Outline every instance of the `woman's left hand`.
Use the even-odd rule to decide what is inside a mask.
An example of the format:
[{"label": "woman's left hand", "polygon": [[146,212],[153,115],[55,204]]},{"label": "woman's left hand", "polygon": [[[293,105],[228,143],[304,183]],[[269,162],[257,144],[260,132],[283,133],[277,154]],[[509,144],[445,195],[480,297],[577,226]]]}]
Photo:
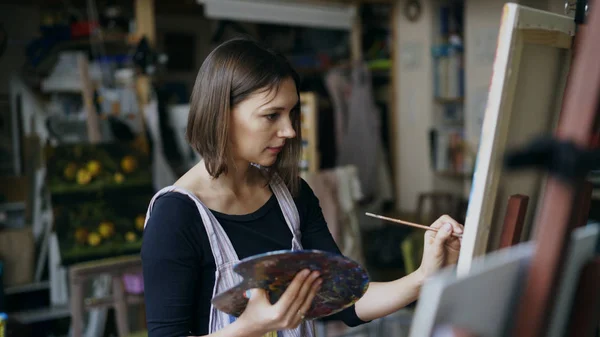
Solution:
[{"label": "woman's left hand", "polygon": [[463,234],[463,226],[447,215],[443,215],[434,222],[430,227],[438,229],[438,232],[427,230],[424,236],[424,250],[421,264],[417,271],[425,279],[431,276],[441,269],[447,266],[456,264],[458,260],[461,243],[461,239],[452,235],[452,233]]}]

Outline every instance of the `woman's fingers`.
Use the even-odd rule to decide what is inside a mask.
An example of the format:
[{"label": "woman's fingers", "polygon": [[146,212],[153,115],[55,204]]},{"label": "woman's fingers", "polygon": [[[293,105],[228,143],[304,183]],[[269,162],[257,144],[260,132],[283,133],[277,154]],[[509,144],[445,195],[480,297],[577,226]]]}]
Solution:
[{"label": "woman's fingers", "polygon": [[[425,233],[425,239],[430,241],[431,243],[435,239],[436,235],[437,232],[434,230],[427,230]],[[439,230],[443,224],[443,222],[439,220],[442,218],[436,220],[433,224],[429,226],[430,228]]]},{"label": "woman's fingers", "polygon": [[437,220],[443,224],[445,223],[449,223],[452,225],[454,233],[462,233],[464,229],[463,226],[454,219],[451,217],[447,215],[443,215]]},{"label": "woman's fingers", "polygon": [[[461,235],[464,231],[464,226],[449,216],[445,215],[440,218],[441,222],[452,224],[453,232]],[[461,244],[461,239],[456,237],[452,236],[450,238],[446,240],[446,245],[447,247],[456,251],[460,250]]]},{"label": "woman's fingers", "polygon": [[453,226],[449,223],[444,223],[438,231],[435,236],[435,244],[439,247],[437,248],[443,249],[444,246],[448,240],[450,238],[453,231]]},{"label": "woman's fingers", "polygon": [[304,301],[309,294],[312,288],[314,283],[319,279],[320,273],[314,270],[304,281],[297,296],[295,301],[289,306],[287,314],[290,315],[296,315]]},{"label": "woman's fingers", "polygon": [[322,279],[317,279],[312,285],[308,294],[298,311],[303,314],[306,314],[310,308],[315,297],[318,291],[320,290],[322,282]]},{"label": "woman's fingers", "polygon": [[283,313],[287,312],[289,307],[294,303],[298,297],[298,294],[307,277],[310,275],[310,271],[306,269],[299,272],[294,278],[288,287],[279,299],[275,305],[278,309],[279,312]]},{"label": "woman's fingers", "polygon": [[[429,228],[440,230],[445,224],[451,224],[453,233],[462,234],[464,231],[464,227],[459,223],[451,217],[447,215],[443,215],[437,219]],[[432,239],[437,236],[435,231],[426,231],[426,238]]]},{"label": "woman's fingers", "polygon": [[305,281],[298,296],[294,302],[289,308],[286,317],[287,328],[294,328],[303,320],[308,308],[305,308],[306,301],[309,301],[309,308],[314,296],[313,292],[316,293],[314,289],[322,281],[319,278],[319,273],[313,272]]}]

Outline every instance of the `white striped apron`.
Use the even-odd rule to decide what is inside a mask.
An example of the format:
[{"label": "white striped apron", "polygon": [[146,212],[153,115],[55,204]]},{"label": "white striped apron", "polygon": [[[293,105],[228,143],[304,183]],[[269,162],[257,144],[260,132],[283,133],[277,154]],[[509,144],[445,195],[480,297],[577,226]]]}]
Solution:
[{"label": "white striped apron", "polygon": [[[237,254],[223,228],[215,217],[196,195],[184,189],[174,186],[167,186],[156,193],[150,202],[146,217],[146,222],[150,216],[155,200],[161,195],[170,192],[178,192],[186,195],[195,202],[207,233],[216,265],[215,278],[215,284],[213,290],[213,297],[220,293],[233,287],[242,281],[242,277],[233,271],[233,266],[239,262]],[[294,201],[286,186],[278,176],[274,176],[270,184],[272,190],[277,199],[287,224],[293,235],[292,242],[292,250],[302,250],[299,215]],[[315,337],[313,321],[303,321],[298,328],[269,333],[264,337]],[[209,333],[213,333],[222,329],[236,319],[210,305]]]}]

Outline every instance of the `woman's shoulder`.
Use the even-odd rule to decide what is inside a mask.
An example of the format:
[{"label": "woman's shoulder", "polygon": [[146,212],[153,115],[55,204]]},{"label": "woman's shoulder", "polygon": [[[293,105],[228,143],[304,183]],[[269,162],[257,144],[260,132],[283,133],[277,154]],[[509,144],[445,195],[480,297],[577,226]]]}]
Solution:
[{"label": "woman's shoulder", "polygon": [[[194,200],[186,194],[175,191],[168,191],[156,196],[155,200],[151,206],[149,215],[146,226],[145,231],[151,230],[160,232],[165,231],[184,231],[192,227],[198,227],[197,224],[202,224],[202,220]],[[201,228],[204,226],[198,226]]]},{"label": "woman's shoulder", "polygon": [[152,207],[151,216],[155,214],[192,215],[199,217],[196,204],[191,197],[183,193],[175,191],[167,191],[157,196]]},{"label": "woman's shoulder", "polygon": [[309,200],[312,198],[316,198],[316,196],[311,186],[304,178],[300,177],[299,178],[298,189],[298,193],[296,197],[297,199],[307,201],[305,200]]},{"label": "woman's shoulder", "polygon": [[147,258],[161,256],[199,254],[200,252],[197,247],[201,247],[204,240],[205,233],[202,221],[194,202],[188,196],[178,192],[170,191],[156,197],[150,213],[144,230],[142,248],[142,255]]},{"label": "woman's shoulder", "polygon": [[315,207],[319,207],[319,201],[312,188],[308,182],[304,178],[299,177],[298,190],[297,194],[293,198],[297,208],[302,218],[303,214],[309,212],[315,208]]}]

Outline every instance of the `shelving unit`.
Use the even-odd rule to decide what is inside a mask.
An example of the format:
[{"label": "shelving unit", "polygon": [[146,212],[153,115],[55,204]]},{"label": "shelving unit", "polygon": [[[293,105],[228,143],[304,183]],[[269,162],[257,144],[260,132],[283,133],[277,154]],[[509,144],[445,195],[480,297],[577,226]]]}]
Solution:
[{"label": "shelving unit", "polygon": [[23,324],[29,324],[52,320],[66,318],[71,316],[70,309],[68,305],[58,305],[56,306],[51,306],[17,312],[10,313],[11,318],[13,318]]},{"label": "shelving unit", "polygon": [[[54,285],[44,277],[40,282],[10,287],[5,290],[6,295],[15,298],[20,298],[35,295],[46,302],[22,308],[16,308],[10,312],[10,316],[26,324],[63,319],[69,320],[70,315],[69,306],[51,303],[50,294]],[[302,115],[303,115],[302,132],[305,145],[303,149],[303,158],[307,162],[302,164],[307,172],[315,172],[319,170],[320,163],[319,144],[319,95],[312,91],[301,92]],[[154,27],[155,11],[160,12],[159,8],[170,5],[175,6],[169,2],[158,0],[135,0],[134,7],[136,15],[136,33],[131,35],[107,35],[103,36],[103,42],[109,44],[114,48],[130,48],[137,43],[140,35],[145,34],[149,39],[151,44],[154,44],[155,36]],[[388,122],[395,121],[394,77],[396,72],[392,63],[395,58],[391,55],[389,59],[377,58],[369,58],[373,76],[379,81],[387,81],[391,87],[389,97],[384,98],[389,107],[386,119],[381,121],[385,124],[389,124],[390,162],[394,162],[395,136],[396,124]],[[356,5],[387,4],[394,8],[398,5],[395,0],[325,0],[322,2],[341,3]],[[354,60],[355,51],[369,46],[364,46],[362,36],[363,32],[359,23],[353,25],[351,33],[352,39],[351,48]],[[97,42],[88,40],[66,42],[57,47],[52,53],[55,58],[60,50],[81,49],[87,47],[90,42]],[[40,138],[47,139],[48,135],[42,126],[43,117],[34,121],[39,122],[32,131],[30,123],[25,123],[22,134],[39,133]],[[140,76],[137,82],[142,105],[147,103],[147,93],[149,86],[149,78],[145,76]],[[33,110],[44,113],[41,105],[39,110],[28,107],[38,101],[22,97],[25,104],[21,110],[28,110],[27,115]],[[390,22],[374,22],[379,26],[389,28],[395,24],[390,18]],[[55,62],[48,58],[45,62],[39,64],[39,68],[46,68]],[[328,69],[315,69],[316,74],[324,74]],[[315,3],[310,0],[294,0],[299,3]],[[82,95],[78,89],[70,94]],[[21,168],[17,166],[14,170],[21,172]],[[401,13],[394,9],[389,13]],[[368,56],[366,51],[357,53],[364,54]]]},{"label": "shelving unit", "polygon": [[42,281],[38,282],[33,282],[33,283],[16,286],[9,287],[3,290],[5,295],[10,295],[30,292],[49,289],[50,285],[50,281]]},{"label": "shelving unit", "polygon": [[68,319],[71,313],[68,304],[52,304],[50,299],[51,285],[49,280],[37,282],[15,286],[11,286],[3,290],[8,303],[22,303],[31,299],[35,298],[35,300],[25,306],[22,305],[18,308],[14,308],[8,313],[10,317],[25,325],[47,322],[55,320]]},{"label": "shelving unit", "polygon": [[433,60],[434,76],[434,93],[432,98],[435,104],[432,117],[433,124],[430,134],[430,145],[432,168],[434,175],[434,189],[439,190],[457,191],[462,192],[465,182],[472,177],[472,169],[467,165],[470,161],[466,158],[472,154],[465,141],[465,98],[464,51],[464,33],[463,28],[464,0],[444,0],[439,2],[437,7],[438,17],[434,44],[431,49],[431,56]]},{"label": "shelving unit", "polygon": [[[40,194],[48,192],[40,186],[47,183],[46,176],[48,167],[43,163],[31,168],[34,172],[28,172],[29,157],[21,159],[21,153],[27,153],[30,137],[38,143],[33,151],[38,151],[47,144],[76,142],[79,131],[85,129],[86,121],[77,124],[77,131],[72,123],[75,119],[63,105],[50,103],[50,99],[63,98],[77,108],[84,105],[88,114],[86,120],[98,120],[106,115],[99,116],[101,103],[94,95],[96,77],[90,76],[93,72],[85,57],[77,57],[77,63],[67,63],[67,71],[57,72],[58,76],[54,82],[49,81],[62,52],[79,52],[82,56],[102,43],[103,55],[94,54],[95,63],[120,60],[133,52],[142,35],[153,40],[153,15],[154,0],[136,0],[136,32],[117,34],[102,32],[102,36],[93,35],[85,38],[68,38],[48,41],[49,37],[37,46],[36,54],[39,58],[28,62],[24,72],[11,79],[9,96],[11,111],[9,127],[13,130],[11,151],[13,158],[9,173],[30,185],[22,198],[25,204],[42,215],[34,216],[22,226],[42,227],[38,232],[37,244],[40,248],[35,257],[35,276],[32,283],[11,286],[3,289],[6,301],[6,311],[9,317],[30,328],[34,336],[56,335],[68,336],[71,309],[68,301],[67,266],[56,260],[58,249],[54,250],[57,235],[49,232],[56,230],[52,217],[39,210],[42,203]],[[90,316],[90,331],[105,325],[106,312]],[[144,179],[138,180],[134,179],[126,186],[130,189],[151,183],[150,174]],[[134,76],[138,89],[149,88],[147,75]],[[58,135],[47,131],[51,116],[58,125]],[[41,11],[49,15],[54,11],[52,6],[40,5]],[[132,123],[133,115],[129,115],[129,110],[119,109],[120,113],[128,118],[127,123]],[[105,191],[98,186],[91,186],[88,195]],[[70,192],[68,188],[59,193],[61,198]],[[90,137],[89,141],[93,143],[99,141],[98,137]],[[146,103],[145,95],[140,95],[141,103]],[[129,90],[134,94],[127,97],[136,98],[134,90]],[[92,127],[99,131],[98,123]],[[56,206],[56,200],[52,200],[51,205]],[[67,25],[59,29],[70,29]],[[2,204],[6,207],[14,204]],[[116,110],[113,104],[112,113]],[[34,77],[30,74],[40,74]],[[4,103],[3,96],[0,103]]]}]

